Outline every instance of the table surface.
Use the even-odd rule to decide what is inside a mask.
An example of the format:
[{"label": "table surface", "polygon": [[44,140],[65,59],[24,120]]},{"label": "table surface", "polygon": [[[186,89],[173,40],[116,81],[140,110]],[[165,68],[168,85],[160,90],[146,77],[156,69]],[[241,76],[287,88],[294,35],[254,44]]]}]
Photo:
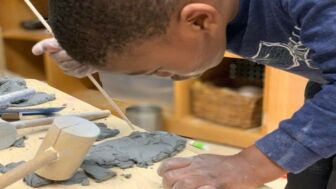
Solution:
[{"label": "table surface", "polygon": [[[112,168],[118,175],[123,174],[132,174],[131,179],[126,179],[122,176],[118,176],[108,181],[101,183],[96,183],[90,179],[90,186],[72,185],[68,186],[53,184],[42,188],[72,188],[70,189],[84,188],[107,189],[105,188],[115,187],[119,189],[158,189],[162,188],[161,179],[156,172],[160,163],[158,163],[148,168],[140,168],[136,167],[124,170],[117,168]],[[98,110],[99,109],[82,101],[60,91],[42,82],[35,80],[26,80],[29,87],[41,91],[49,93],[54,93],[56,96],[56,100],[35,107],[52,107],[65,105],[68,107],[58,114],[64,115]],[[21,131],[30,133],[27,140],[25,141],[26,147],[24,148],[11,148],[0,151],[0,163],[5,165],[12,162],[16,162],[24,160],[26,161],[33,158],[46,133],[45,131],[40,132],[35,129],[33,133],[32,130],[23,130]],[[129,135],[132,132],[124,121],[114,116],[109,116],[111,117],[95,121],[106,123],[111,128],[119,129],[122,133],[115,138]],[[187,157],[196,155],[203,152],[188,146],[185,150],[177,155],[180,157]],[[12,189],[23,189],[30,188],[21,181],[20,181],[7,188]],[[218,151],[218,146],[212,146],[213,151]]]}]

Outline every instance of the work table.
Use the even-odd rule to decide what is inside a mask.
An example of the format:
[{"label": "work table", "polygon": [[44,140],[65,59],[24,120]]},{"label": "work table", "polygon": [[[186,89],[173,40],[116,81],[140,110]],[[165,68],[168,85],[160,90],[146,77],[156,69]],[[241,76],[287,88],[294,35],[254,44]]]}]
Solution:
[{"label": "work table", "polygon": [[[136,167],[124,170],[117,168],[113,168],[111,169],[119,175],[113,178],[112,179],[102,183],[97,183],[90,179],[90,186],[73,185],[67,186],[54,184],[49,186],[42,187],[43,189],[52,188],[69,188],[73,189],[82,188],[88,188],[103,189],[115,187],[119,189],[158,189],[162,188],[161,179],[157,174],[157,169],[160,163],[159,163],[147,168],[140,168]],[[37,90],[49,93],[54,93],[56,96],[56,100],[35,107],[52,107],[65,105],[68,107],[59,114],[64,115],[83,112],[99,110],[99,109],[60,91],[42,82],[35,80],[26,80],[29,87]],[[29,160],[34,157],[45,135],[45,131],[39,132],[27,135],[28,139],[25,142],[26,148],[15,148],[15,147],[0,151],[0,163],[4,165],[12,162],[25,161]],[[129,135],[132,132],[124,121],[112,115],[107,118],[95,121],[107,124],[109,127],[119,129],[121,133],[116,138]],[[198,151],[189,146],[182,152],[176,155],[180,157],[187,157],[196,155]],[[24,189],[29,188],[22,180],[8,187],[10,189]],[[121,176],[121,174],[132,174],[132,178],[127,179]],[[138,126],[136,130],[141,130]]]},{"label": "work table", "polygon": [[[52,185],[41,188],[69,188],[73,189],[80,188],[84,188],[107,189],[105,188],[116,186],[121,189],[135,189],[139,188],[144,189],[157,189],[162,188],[161,183],[161,178],[155,173],[159,165],[155,163],[155,165],[146,169],[137,167],[130,169],[122,170],[118,168],[111,169],[119,174],[117,175],[126,174],[132,174],[131,179],[126,179],[122,176],[118,176],[108,181],[101,183],[96,183],[92,180],[90,180],[90,186],[84,187],[80,185],[72,185],[68,186],[60,185]],[[53,93],[57,96],[55,100],[36,107],[52,107],[65,105],[68,107],[59,114],[64,115],[89,111],[94,111],[98,109],[90,105],[45,84],[36,80],[26,80],[29,87],[41,91],[49,93]],[[11,148],[0,151],[0,163],[5,164],[24,160],[25,161],[29,160],[34,157],[41,143],[46,132],[38,132],[27,136],[28,138],[25,142],[26,148]],[[116,138],[129,135],[132,132],[124,121],[114,116],[109,116],[111,117],[95,121],[107,124],[109,127],[119,129],[121,133]],[[26,184],[20,181],[7,188],[12,189],[24,189],[29,188]],[[195,153],[185,149],[179,156],[190,156],[195,155]]]}]

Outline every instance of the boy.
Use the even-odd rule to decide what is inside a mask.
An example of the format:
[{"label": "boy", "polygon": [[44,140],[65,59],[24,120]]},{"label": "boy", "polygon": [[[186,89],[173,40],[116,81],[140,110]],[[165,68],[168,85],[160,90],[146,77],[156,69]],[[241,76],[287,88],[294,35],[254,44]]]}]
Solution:
[{"label": "boy", "polygon": [[221,61],[224,51],[227,49],[255,62],[271,66],[309,78],[311,82],[307,87],[307,99],[303,107],[295,113],[291,119],[280,122],[280,128],[260,140],[254,145],[233,156],[202,155],[191,158],[175,158],[164,162],[158,171],[166,188],[181,189],[251,189],[277,178],[289,171],[288,189],[309,189],[336,188],[332,172],[332,157],[336,152],[336,37],[336,0],[330,0],[134,0],[130,1],[124,0],[50,0],[50,23],[62,50],[54,39],[44,40],[34,47],[33,52],[38,55],[47,52],[51,53],[66,72],[79,77],[102,69],[117,73],[134,74],[153,74],[174,79],[182,79],[198,76],[208,69],[214,67]]}]

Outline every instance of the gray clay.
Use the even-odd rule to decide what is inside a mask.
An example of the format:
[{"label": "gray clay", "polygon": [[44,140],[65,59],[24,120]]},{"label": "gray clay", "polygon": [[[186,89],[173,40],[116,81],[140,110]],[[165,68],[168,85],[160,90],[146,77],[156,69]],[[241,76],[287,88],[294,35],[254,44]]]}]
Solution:
[{"label": "gray clay", "polygon": [[4,95],[8,93],[17,91],[22,90],[27,88],[26,85],[26,81],[25,83],[24,79],[19,78],[15,77],[1,77],[0,80],[0,95]]},{"label": "gray clay", "polygon": [[[186,140],[178,136],[164,132],[154,132],[150,133],[144,132],[134,132],[129,136],[114,140],[107,141],[93,147],[90,151],[82,165],[82,170],[78,171],[71,179],[61,182],[57,182],[42,178],[35,174],[31,174],[25,177],[24,181],[27,185],[35,188],[55,183],[65,185],[80,184],[84,186],[90,185],[89,184],[88,176],[92,177],[97,182],[102,182],[116,176],[116,174],[106,168],[113,168],[111,167],[129,168],[135,165],[142,167],[146,167],[154,163],[177,154],[185,148],[186,144]],[[19,162],[17,163],[12,163],[5,166],[0,165],[0,173],[4,173],[25,162]],[[122,176],[128,179],[133,176],[130,174],[123,174]]]},{"label": "gray clay", "polygon": [[13,143],[13,145],[11,146],[19,148],[24,148],[25,146],[25,142],[24,141],[28,138],[24,137],[22,137],[18,139]]},{"label": "gray clay", "polygon": [[100,135],[98,136],[96,141],[100,141],[117,136],[121,132],[117,129],[112,129],[108,128],[106,124],[102,123],[97,123],[95,124],[99,127],[100,131]]},{"label": "gray clay", "polygon": [[56,99],[55,95],[53,94],[49,94],[41,92],[37,92],[37,93],[27,99],[22,100],[11,104],[12,107],[24,107],[37,105],[42,104],[46,102],[52,101]]},{"label": "gray clay", "polygon": [[99,166],[94,163],[88,161],[84,161],[81,167],[86,174],[92,178],[98,183],[100,183],[110,179],[116,176],[117,174],[114,172],[113,172],[110,170]]},{"label": "gray clay", "polygon": [[[89,184],[88,176],[83,172],[85,171],[79,170],[81,171],[77,171],[77,172],[73,177],[66,181],[57,182],[46,179],[39,176],[33,173],[32,173],[28,175],[24,178],[24,182],[29,186],[36,188],[43,186],[48,185],[55,183],[65,185],[80,184],[84,186],[90,185]],[[11,163],[5,166],[4,166],[0,164],[0,173],[4,174],[22,164],[26,162],[22,161],[21,162]]]},{"label": "gray clay", "polygon": [[[33,173],[31,173],[24,178],[24,182],[28,185],[32,187],[39,187],[51,184],[52,183],[53,183],[52,181],[42,178],[37,175]],[[1,165],[0,168],[0,173],[4,174],[22,164],[26,162],[22,161],[20,162],[12,163],[8,164],[5,166]]]},{"label": "gray clay", "polygon": [[28,175],[24,178],[24,181],[27,185],[32,187],[35,188],[36,188],[52,184],[53,182],[53,181],[43,178],[39,176],[34,173],[32,173]]},{"label": "gray clay", "polygon": [[132,167],[132,166],[136,165],[140,167],[146,167],[151,165],[155,162],[158,162],[164,159],[176,154],[184,149],[186,144],[186,140],[178,136],[164,132],[154,132],[150,133],[144,132],[134,132],[129,136],[114,140],[107,141],[93,147],[90,151],[86,158],[86,159],[99,165],[106,168],[117,167],[123,168],[123,169]]},{"label": "gray clay", "polygon": [[8,104],[0,104],[0,110],[4,110],[10,107],[10,105]]},{"label": "gray clay", "polygon": [[82,171],[77,171],[77,172],[73,177],[66,181],[59,182],[60,184],[67,185],[80,184],[85,185],[89,185],[87,184],[88,182],[88,176],[83,172],[85,171],[80,170]]},{"label": "gray clay", "polygon": [[4,166],[0,166],[0,173],[4,174],[5,173],[6,173],[11,170],[24,163],[25,163],[24,161],[20,161],[20,162],[11,163]]},{"label": "gray clay", "polygon": [[83,186],[88,186],[89,184],[88,176],[82,171],[77,171],[75,175],[73,177],[66,181],[52,181],[41,177],[33,173],[28,175],[24,178],[24,181],[28,186],[36,188],[48,185],[55,183],[65,185],[69,185],[80,184]]},{"label": "gray clay", "polygon": [[132,174],[122,174],[120,175],[127,179],[130,179],[132,176]]},{"label": "gray clay", "polygon": [[83,186],[89,186],[90,184],[90,183],[89,179],[86,179],[82,181],[81,184]]},{"label": "gray clay", "polygon": [[[27,89],[27,86],[25,80],[21,78],[15,77],[1,77],[0,80],[0,95],[8,94],[9,93],[22,90]],[[42,104],[49,101],[55,100],[55,95],[41,92],[39,92],[34,95],[30,97],[27,99],[22,99],[16,102],[11,104],[10,106],[19,107],[23,107],[37,105]]]}]

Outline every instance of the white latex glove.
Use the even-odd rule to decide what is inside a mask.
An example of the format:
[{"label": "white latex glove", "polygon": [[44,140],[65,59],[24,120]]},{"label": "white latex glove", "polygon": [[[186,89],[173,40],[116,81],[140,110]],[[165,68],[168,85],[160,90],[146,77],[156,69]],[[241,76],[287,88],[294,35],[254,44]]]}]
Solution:
[{"label": "white latex glove", "polygon": [[80,78],[86,77],[88,75],[97,72],[97,70],[91,66],[89,65],[85,65],[78,62],[68,55],[66,51],[61,48],[59,44],[55,38],[49,38],[51,39],[46,39],[39,42],[32,48],[32,51],[34,55],[41,55],[44,53],[50,53],[51,57],[55,60],[60,68],[68,75],[69,75]]}]

